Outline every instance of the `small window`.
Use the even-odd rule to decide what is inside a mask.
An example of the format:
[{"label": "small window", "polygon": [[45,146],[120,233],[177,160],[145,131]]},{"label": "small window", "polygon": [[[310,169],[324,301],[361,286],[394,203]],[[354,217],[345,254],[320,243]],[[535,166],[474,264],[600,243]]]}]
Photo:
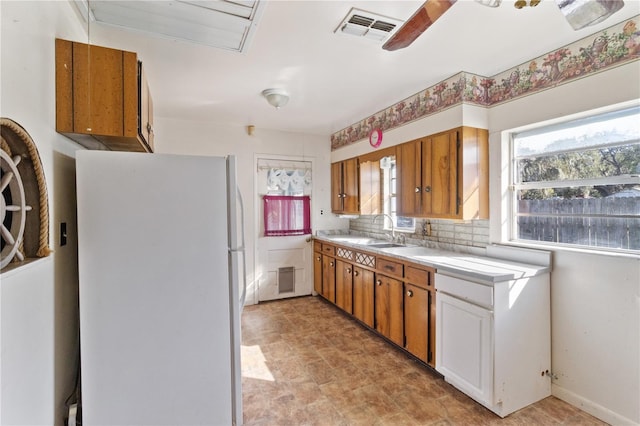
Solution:
[{"label": "small window", "polygon": [[512,134],[512,183],[510,187],[513,201],[512,240],[568,245],[611,250],[640,251],[640,124],[640,107],[634,107],[518,133]]},{"label": "small window", "polygon": [[384,213],[388,214],[394,219],[394,226],[396,230],[411,232],[415,232],[415,219],[410,217],[396,216],[397,196],[396,190],[397,184],[397,174],[396,161],[394,157],[384,157],[381,161],[381,168],[383,187],[383,194],[384,204],[383,208]]}]

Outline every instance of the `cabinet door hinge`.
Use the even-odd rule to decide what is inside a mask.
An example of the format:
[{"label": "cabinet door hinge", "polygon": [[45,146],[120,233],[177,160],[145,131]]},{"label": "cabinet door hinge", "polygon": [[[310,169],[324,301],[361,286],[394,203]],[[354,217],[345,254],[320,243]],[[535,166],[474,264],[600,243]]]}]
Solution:
[{"label": "cabinet door hinge", "polygon": [[427,358],[427,362],[431,362],[433,359],[433,355],[432,351],[429,351],[428,354]]}]

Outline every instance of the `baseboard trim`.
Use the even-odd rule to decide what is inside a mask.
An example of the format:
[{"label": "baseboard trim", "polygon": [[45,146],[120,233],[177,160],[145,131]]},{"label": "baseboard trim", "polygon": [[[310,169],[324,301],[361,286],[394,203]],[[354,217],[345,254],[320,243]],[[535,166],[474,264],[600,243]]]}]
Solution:
[{"label": "baseboard trim", "polygon": [[638,425],[638,423],[617,413],[562,387],[552,383],[551,391],[552,395],[586,412],[599,419],[612,425]]}]

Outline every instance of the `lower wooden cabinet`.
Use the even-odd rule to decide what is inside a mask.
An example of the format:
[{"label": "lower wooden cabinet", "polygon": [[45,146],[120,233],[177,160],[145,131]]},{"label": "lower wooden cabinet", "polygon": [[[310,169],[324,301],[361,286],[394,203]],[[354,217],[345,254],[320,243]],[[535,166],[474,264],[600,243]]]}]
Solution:
[{"label": "lower wooden cabinet", "polygon": [[336,274],[335,258],[326,255],[322,255],[322,269],[323,273],[322,286],[322,296],[333,303],[336,301],[335,296],[335,282]]},{"label": "lower wooden cabinet", "polygon": [[414,355],[435,368],[435,289],[433,283],[435,270],[420,265],[406,264],[405,269],[404,319],[405,323],[405,348]]},{"label": "lower wooden cabinet", "polygon": [[375,276],[374,272],[360,267],[354,267],[353,274],[353,315],[359,320],[372,329],[374,326],[374,292]]},{"label": "lower wooden cabinet", "polygon": [[322,254],[319,252],[314,252],[313,257],[314,255],[314,291],[318,294],[322,294],[323,273],[322,260]]},{"label": "lower wooden cabinet", "polygon": [[404,346],[403,296],[403,285],[402,281],[379,274],[376,274],[375,299],[375,329],[381,334],[400,346]]},{"label": "lower wooden cabinet", "polygon": [[435,269],[395,258],[390,258],[346,247],[336,246],[315,241],[314,246],[314,289],[318,294],[378,333],[435,369],[435,292],[433,280]]},{"label": "lower wooden cabinet", "polygon": [[346,312],[352,314],[353,312],[353,267],[351,264],[341,260],[336,260],[336,278],[335,282],[336,288],[335,301],[336,305]]},{"label": "lower wooden cabinet", "polygon": [[428,357],[428,327],[429,295],[427,290],[410,284],[406,284],[404,298],[404,314],[405,334],[406,338],[405,347],[408,351],[426,362]]}]

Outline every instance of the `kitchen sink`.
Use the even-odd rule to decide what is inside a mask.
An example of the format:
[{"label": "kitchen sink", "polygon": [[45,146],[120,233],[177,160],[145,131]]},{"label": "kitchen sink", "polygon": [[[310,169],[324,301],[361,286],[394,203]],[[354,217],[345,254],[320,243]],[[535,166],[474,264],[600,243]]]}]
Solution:
[{"label": "kitchen sink", "polygon": [[401,247],[405,247],[405,245],[393,243],[373,243],[371,244],[367,244],[367,247],[380,248],[386,248]]}]

